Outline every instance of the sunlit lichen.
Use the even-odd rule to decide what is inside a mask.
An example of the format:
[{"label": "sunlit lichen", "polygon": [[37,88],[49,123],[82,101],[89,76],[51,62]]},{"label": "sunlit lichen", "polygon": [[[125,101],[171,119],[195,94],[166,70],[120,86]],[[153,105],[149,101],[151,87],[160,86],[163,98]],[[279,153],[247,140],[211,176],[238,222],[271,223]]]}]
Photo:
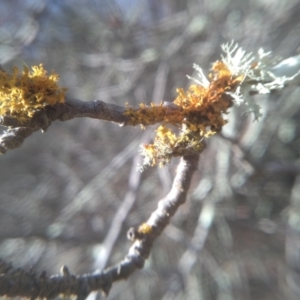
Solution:
[{"label": "sunlit lichen", "polygon": [[140,225],[138,229],[138,233],[144,235],[151,234],[153,229],[152,226],[148,225],[150,224],[144,223]]},{"label": "sunlit lichen", "polygon": [[277,65],[278,61],[270,57],[271,52],[265,52],[261,48],[257,54],[248,53],[233,42],[221,46],[224,53],[219,61],[215,62],[212,67],[212,71],[207,78],[202,70],[198,65],[193,65],[198,74],[198,78],[187,77],[193,80],[195,84],[191,85],[186,92],[184,89],[177,89],[178,96],[171,105],[155,105],[147,106],[142,104],[138,110],[128,107],[125,113],[129,118],[129,123],[134,125],[139,124],[143,126],[159,123],[163,124],[156,131],[156,136],[152,144],[142,146],[141,152],[144,157],[144,165],[163,165],[169,162],[173,156],[180,156],[202,152],[204,138],[220,132],[227,121],[225,117],[228,110],[232,105],[239,105],[243,103],[247,108],[248,112],[253,112],[256,120],[261,116],[260,106],[255,103],[251,94],[257,93],[262,94],[269,93],[273,90],[282,89],[287,83],[300,78],[300,57],[294,57],[291,63],[287,60]]},{"label": "sunlit lichen", "polygon": [[54,73],[47,75],[47,71],[44,69],[42,64],[37,66],[33,66],[31,71],[25,64],[22,72],[15,66],[13,69],[12,75],[1,69],[0,70],[0,115],[8,115],[16,118],[22,121],[32,117],[36,111],[40,110],[49,105],[53,105],[57,103],[63,103],[65,100],[65,93],[66,89],[59,87],[57,83],[59,79],[58,75]]},{"label": "sunlit lichen", "polygon": [[[177,90],[178,95],[173,103],[177,108],[170,109],[168,106],[151,104],[151,106],[141,105],[138,110],[128,107],[126,114],[129,117],[132,124],[137,124],[148,125],[160,122],[162,124],[156,131],[156,136],[152,145],[143,145],[141,151],[144,158],[144,165],[163,165],[169,162],[172,157],[186,155],[194,153],[200,153],[203,148],[203,139],[221,131],[222,127],[226,124],[226,119],[224,119],[224,115],[232,104],[232,97],[225,93],[235,89],[244,78],[241,76],[233,76],[225,64],[221,61],[217,61],[212,68],[212,72],[209,77],[210,81],[204,78],[204,74],[197,69],[200,74],[200,79],[199,84],[193,84],[186,92],[182,89]],[[172,130],[168,125],[173,125],[176,130]]]}]

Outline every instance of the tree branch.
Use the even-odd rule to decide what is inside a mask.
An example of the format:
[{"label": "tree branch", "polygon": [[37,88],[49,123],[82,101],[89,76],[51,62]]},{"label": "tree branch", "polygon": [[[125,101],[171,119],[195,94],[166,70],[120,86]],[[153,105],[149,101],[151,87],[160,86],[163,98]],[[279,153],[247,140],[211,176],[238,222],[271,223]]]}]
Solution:
[{"label": "tree branch", "polygon": [[33,133],[39,130],[46,131],[53,121],[59,120],[61,121],[65,121],[80,117],[86,117],[109,121],[117,123],[121,126],[127,125],[127,117],[124,115],[125,107],[118,106],[113,104],[108,104],[102,101],[98,100],[86,102],[75,99],[66,99],[65,103],[59,103],[52,106],[48,106],[43,110],[36,112],[32,118],[26,121],[21,121],[15,118],[8,116],[0,116],[0,125],[9,127],[0,137],[0,153],[4,154],[7,150],[11,150],[20,147],[25,139]]},{"label": "tree branch", "polygon": [[60,294],[69,295],[76,295],[78,300],[84,299],[93,291],[102,290],[103,294],[108,294],[113,282],[127,278],[137,269],[143,268],[145,261],[149,256],[154,242],[168,224],[171,218],[175,213],[180,205],[185,202],[187,193],[191,182],[192,176],[197,167],[199,155],[193,155],[182,157],[171,189],[167,196],[160,201],[157,208],[151,215],[149,219],[137,229],[131,228],[128,232],[128,237],[133,243],[124,259],[116,265],[103,271],[80,275],[71,274],[68,268],[64,265],[61,269],[61,274],[48,277],[45,271],[38,275],[31,271],[25,271],[21,269],[15,269],[9,264],[0,260],[0,295],[10,297],[29,297],[32,299],[39,298],[54,298]]},{"label": "tree branch", "polygon": [[[57,120],[64,121],[70,120],[76,118],[85,117],[108,121],[116,123],[121,126],[134,125],[138,125],[132,123],[128,117],[124,113],[127,107],[106,103],[100,100],[96,100],[88,102],[75,99],[66,99],[65,103],[58,103],[52,106],[46,106],[45,109],[36,112],[32,118],[23,122],[10,116],[0,116],[0,125],[4,126],[9,128],[0,136],[0,154],[4,154],[7,150],[11,150],[20,147],[25,139],[33,133],[39,130],[46,131],[51,124],[53,122]],[[180,108],[176,105],[168,102],[164,102],[163,106],[167,107],[171,112]]]}]

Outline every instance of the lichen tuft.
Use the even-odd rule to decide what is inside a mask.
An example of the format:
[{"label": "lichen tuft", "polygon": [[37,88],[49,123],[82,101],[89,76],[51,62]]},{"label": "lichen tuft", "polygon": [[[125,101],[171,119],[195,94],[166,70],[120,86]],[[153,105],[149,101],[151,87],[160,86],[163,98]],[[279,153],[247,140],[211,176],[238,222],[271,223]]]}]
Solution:
[{"label": "lichen tuft", "polygon": [[12,73],[10,74],[0,68],[0,115],[8,115],[16,118],[21,121],[26,120],[33,117],[34,113],[49,105],[53,105],[57,103],[63,103],[65,100],[65,95],[66,89],[58,86],[59,75],[53,73],[49,76],[41,63],[40,65],[31,67],[31,71],[25,64],[23,67],[23,71],[21,71],[16,67],[14,67]]}]

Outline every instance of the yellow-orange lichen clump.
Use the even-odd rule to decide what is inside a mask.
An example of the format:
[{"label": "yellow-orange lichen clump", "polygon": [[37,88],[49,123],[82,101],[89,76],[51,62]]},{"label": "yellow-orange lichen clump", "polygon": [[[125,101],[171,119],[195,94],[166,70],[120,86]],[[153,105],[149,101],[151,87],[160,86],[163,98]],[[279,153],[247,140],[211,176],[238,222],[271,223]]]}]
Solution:
[{"label": "yellow-orange lichen clump", "polygon": [[[230,93],[235,92],[236,88],[243,81],[243,76],[234,76],[223,61],[217,61],[212,68],[212,72],[209,76],[209,80],[206,86],[195,84],[191,85],[187,91],[181,89],[177,89],[178,96],[173,102],[177,107],[177,109],[171,109],[167,106],[150,104],[152,106],[141,105],[139,109],[127,108],[126,114],[133,125],[140,124],[143,126],[161,122],[162,124],[156,131],[156,136],[152,145],[142,145],[142,153],[144,156],[144,165],[163,165],[168,162],[174,156],[180,156],[195,153],[200,153],[203,148],[203,138],[211,136],[220,131],[227,121],[223,118],[228,109],[233,103],[233,99]],[[169,127],[170,124],[177,128],[177,133]]]},{"label": "yellow-orange lichen clump", "polygon": [[16,66],[13,69],[12,75],[0,69],[0,115],[9,115],[22,121],[32,117],[34,113],[48,105],[53,105],[57,103],[63,103],[65,100],[65,93],[66,89],[59,87],[57,83],[59,78],[57,74],[53,73],[48,76],[47,73],[42,64],[37,66],[33,66],[31,71],[27,66],[24,66],[22,73]]}]

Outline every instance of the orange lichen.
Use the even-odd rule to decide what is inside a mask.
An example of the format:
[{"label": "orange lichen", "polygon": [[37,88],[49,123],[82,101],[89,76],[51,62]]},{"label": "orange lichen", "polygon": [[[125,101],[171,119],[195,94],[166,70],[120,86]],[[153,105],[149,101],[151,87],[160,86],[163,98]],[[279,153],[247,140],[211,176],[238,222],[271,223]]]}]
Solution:
[{"label": "orange lichen", "polygon": [[148,225],[150,224],[144,223],[140,225],[138,229],[138,233],[143,235],[152,233],[152,228],[153,230],[152,226]]},{"label": "orange lichen", "polygon": [[33,66],[31,71],[27,66],[23,65],[23,70],[21,73],[18,68],[14,66],[12,74],[10,74],[0,69],[0,115],[9,115],[17,118],[20,120],[25,120],[32,117],[36,111],[42,109],[46,106],[65,102],[65,93],[66,89],[59,87],[57,83],[59,79],[58,75],[54,73],[48,76],[47,73],[42,64],[38,66]]},{"label": "orange lichen", "polygon": [[[224,116],[233,103],[233,99],[230,93],[235,92],[236,88],[243,80],[243,75],[234,76],[223,61],[217,61],[212,68],[212,72],[209,76],[210,80],[208,86],[192,84],[186,92],[182,89],[177,89],[178,96],[173,103],[178,109],[171,109],[167,106],[150,104],[152,106],[141,105],[139,109],[128,108],[125,114],[129,117],[130,121],[133,125],[140,124],[144,126],[159,123],[163,123],[157,130],[153,144],[142,146],[142,153],[145,157],[144,161],[144,165],[163,165],[170,161],[171,157],[185,155],[193,153],[200,153],[203,148],[203,139],[220,132],[222,128],[227,122]],[[179,133],[177,134],[165,125],[174,125]]]},{"label": "orange lichen", "polygon": [[173,124],[173,125],[182,123],[184,116],[180,111],[171,114],[169,108],[163,105],[162,103],[158,105],[152,103],[148,106],[141,102],[139,109],[135,109],[127,105],[127,109],[125,113],[129,118],[130,124],[135,125],[141,125],[142,127],[159,123],[161,122]]}]

